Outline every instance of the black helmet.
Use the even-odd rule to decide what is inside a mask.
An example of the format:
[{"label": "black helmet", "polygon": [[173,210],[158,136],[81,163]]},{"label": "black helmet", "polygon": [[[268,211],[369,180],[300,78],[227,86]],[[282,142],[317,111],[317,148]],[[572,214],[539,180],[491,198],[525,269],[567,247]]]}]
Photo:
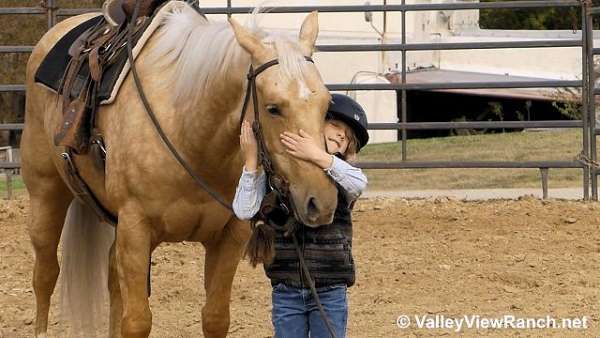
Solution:
[{"label": "black helmet", "polygon": [[353,130],[358,142],[358,147],[357,151],[367,144],[369,137],[367,129],[368,122],[366,114],[363,108],[353,99],[346,95],[338,94],[332,94],[332,101],[329,106],[328,111],[328,115],[333,118],[338,119],[344,122]]}]

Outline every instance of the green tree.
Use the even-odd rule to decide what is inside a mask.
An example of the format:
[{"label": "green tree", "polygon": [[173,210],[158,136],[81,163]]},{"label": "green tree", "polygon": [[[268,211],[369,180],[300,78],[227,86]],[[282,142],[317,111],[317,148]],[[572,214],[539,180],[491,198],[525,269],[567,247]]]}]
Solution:
[{"label": "green tree", "polygon": [[[480,27],[483,29],[503,29],[526,30],[576,30],[581,29],[581,8],[575,7],[565,7],[561,8],[520,9],[492,9],[480,11]],[[595,20],[594,26],[595,30],[600,28],[600,20]],[[600,0],[593,0],[593,6],[600,6]],[[481,0],[481,2],[495,2],[498,0]],[[507,1],[518,1],[516,0],[504,0]]]}]

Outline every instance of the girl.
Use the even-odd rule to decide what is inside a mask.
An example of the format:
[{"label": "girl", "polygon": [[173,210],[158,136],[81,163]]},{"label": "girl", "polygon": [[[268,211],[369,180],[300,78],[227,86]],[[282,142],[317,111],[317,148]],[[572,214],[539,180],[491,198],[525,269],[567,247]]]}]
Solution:
[{"label": "girl", "polygon": [[[347,288],[355,282],[355,269],[351,251],[352,243],[352,231],[351,210],[354,202],[366,187],[367,179],[360,169],[349,164],[345,159],[354,160],[362,147],[368,142],[367,121],[365,112],[357,102],[345,95],[333,94],[326,118],[324,133],[327,152],[320,148],[315,140],[302,130],[297,134],[286,131],[279,136],[289,155],[312,162],[324,169],[335,182],[338,189],[338,203],[332,223],[315,228],[301,226],[296,233],[306,264],[315,284],[321,303],[339,338],[345,337],[348,313]],[[275,237],[275,256],[272,263],[264,267],[273,287],[272,298],[273,305],[272,318],[276,338],[305,338],[309,336],[315,338],[325,338],[330,336],[310,291],[306,276],[302,273],[292,239],[277,233]],[[265,172],[258,172],[257,144],[249,122],[244,121],[241,132],[240,141],[245,163],[233,203],[234,212],[239,219],[251,219],[258,212],[267,188]]]}]

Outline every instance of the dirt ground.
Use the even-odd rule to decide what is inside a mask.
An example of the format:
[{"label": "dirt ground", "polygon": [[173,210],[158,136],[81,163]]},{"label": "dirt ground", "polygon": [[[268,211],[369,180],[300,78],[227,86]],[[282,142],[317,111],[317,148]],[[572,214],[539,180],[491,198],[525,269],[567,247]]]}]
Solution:
[{"label": "dirt ground", "polygon": [[[356,285],[349,289],[350,311],[348,337],[600,337],[600,204],[568,201],[540,201],[530,197],[515,201],[465,202],[445,199],[423,200],[363,199],[358,202],[354,214],[354,254],[358,272]],[[152,308],[153,312],[153,337],[202,337],[200,312],[204,297],[202,285],[203,250],[200,245],[185,243],[161,246],[154,255]],[[0,337],[33,337],[33,296],[31,286],[32,254],[25,228],[28,204],[24,197],[16,201],[0,201]],[[232,318],[229,337],[271,338],[270,305],[271,290],[261,268],[253,269],[243,260],[235,279],[231,307]],[[550,315],[560,323],[561,319],[587,316],[588,329],[462,329],[459,333],[452,329],[419,329],[414,322],[414,315],[443,316],[450,318],[478,315],[482,318],[496,318],[511,314],[518,318],[544,318]],[[63,336],[55,305],[52,310],[49,337]],[[413,323],[408,329],[401,329],[395,324],[399,315],[408,315]]]}]

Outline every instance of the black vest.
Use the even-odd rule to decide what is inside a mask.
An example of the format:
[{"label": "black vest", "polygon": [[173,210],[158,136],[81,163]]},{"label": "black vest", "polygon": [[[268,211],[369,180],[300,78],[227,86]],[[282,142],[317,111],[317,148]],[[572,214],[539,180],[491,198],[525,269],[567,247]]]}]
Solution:
[{"label": "black vest", "polygon": [[[308,269],[315,283],[315,287],[329,286],[336,284],[345,284],[350,287],[355,281],[355,268],[351,250],[352,246],[352,229],[351,210],[352,206],[348,203],[341,187],[338,184],[338,202],[332,223],[313,228],[301,224],[295,234]],[[284,237],[282,232],[277,231],[275,237],[275,255],[273,263],[264,267],[266,274],[271,280],[272,285],[283,283],[290,286],[302,288],[309,288],[307,278],[300,267],[299,260],[291,237]]]}]

